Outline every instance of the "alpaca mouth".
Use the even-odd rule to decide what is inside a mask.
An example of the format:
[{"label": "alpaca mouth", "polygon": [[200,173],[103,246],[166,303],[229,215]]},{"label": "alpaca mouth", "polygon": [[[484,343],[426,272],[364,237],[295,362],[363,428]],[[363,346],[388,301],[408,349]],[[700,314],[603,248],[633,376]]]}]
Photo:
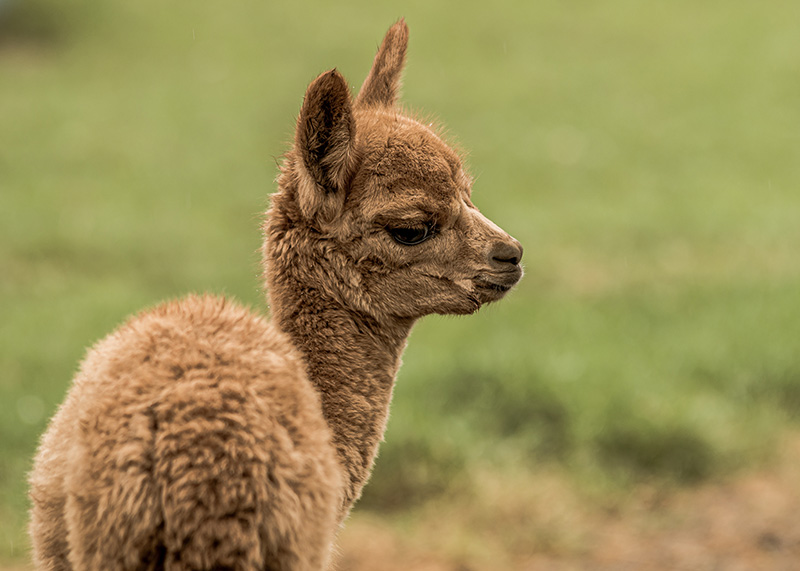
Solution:
[{"label": "alpaca mouth", "polygon": [[501,298],[518,283],[522,276],[522,270],[518,265],[514,270],[500,273],[495,273],[476,276],[472,281],[476,291],[481,295],[483,302],[495,301]]},{"label": "alpaca mouth", "polygon": [[481,281],[476,280],[474,283],[476,288],[499,292],[504,293],[510,290],[514,286],[503,284],[495,283],[481,280]]}]

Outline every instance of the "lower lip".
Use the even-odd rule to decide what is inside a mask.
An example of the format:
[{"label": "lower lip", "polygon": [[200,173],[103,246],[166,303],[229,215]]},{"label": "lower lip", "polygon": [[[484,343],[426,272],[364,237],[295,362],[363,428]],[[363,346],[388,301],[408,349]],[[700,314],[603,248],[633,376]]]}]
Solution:
[{"label": "lower lip", "polygon": [[484,283],[482,284],[478,284],[478,287],[485,289],[502,293],[504,293],[511,289],[511,286],[507,286],[499,284]]}]

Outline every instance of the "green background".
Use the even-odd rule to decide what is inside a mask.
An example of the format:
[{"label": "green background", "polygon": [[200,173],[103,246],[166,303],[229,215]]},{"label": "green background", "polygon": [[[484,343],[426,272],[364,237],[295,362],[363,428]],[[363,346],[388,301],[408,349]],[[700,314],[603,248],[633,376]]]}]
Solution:
[{"label": "green background", "polygon": [[362,2],[155,2],[20,0],[0,5],[0,562],[25,558],[26,474],[37,442],[87,347],[141,308],[190,292],[220,292],[261,309],[258,226],[307,84],[319,73],[336,66],[357,89],[388,26],[404,15],[412,32],[402,100],[413,110],[442,121],[451,140],[468,151],[477,206],[524,244],[526,277],[508,298],[470,318],[427,318],[414,329],[400,374],[387,437],[360,509],[388,516],[413,509],[434,498],[469,496],[473,473],[487,470],[501,481],[510,469],[527,473],[533,486],[538,469],[555,466],[573,484],[610,494],[635,482],[689,486],[769,462],[779,435],[796,428],[800,412],[800,149],[800,5],[795,0],[644,3],[630,0],[509,2],[409,2],[394,6]]}]

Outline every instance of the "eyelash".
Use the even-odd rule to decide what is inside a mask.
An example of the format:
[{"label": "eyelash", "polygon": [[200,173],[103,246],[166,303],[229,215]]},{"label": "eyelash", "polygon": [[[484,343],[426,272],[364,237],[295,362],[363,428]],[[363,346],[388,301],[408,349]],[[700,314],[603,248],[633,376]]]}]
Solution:
[{"label": "eyelash", "polygon": [[427,222],[419,227],[396,226],[396,227],[386,226],[387,231],[397,243],[406,246],[412,246],[420,244],[435,236],[435,225],[431,222]]}]

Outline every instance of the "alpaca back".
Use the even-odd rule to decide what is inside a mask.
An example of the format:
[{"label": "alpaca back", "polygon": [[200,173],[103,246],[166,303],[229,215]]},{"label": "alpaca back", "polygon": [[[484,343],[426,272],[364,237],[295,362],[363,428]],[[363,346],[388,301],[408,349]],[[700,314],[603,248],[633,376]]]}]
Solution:
[{"label": "alpaca back", "polygon": [[324,553],[332,540],[341,490],[341,478],[319,402],[293,346],[266,321],[233,304],[215,297],[190,297],[137,316],[94,347],[87,356],[66,399],[43,439],[31,479],[33,504],[31,525],[35,557],[39,567],[61,569],[290,569],[320,568],[325,563],[305,554]]}]

